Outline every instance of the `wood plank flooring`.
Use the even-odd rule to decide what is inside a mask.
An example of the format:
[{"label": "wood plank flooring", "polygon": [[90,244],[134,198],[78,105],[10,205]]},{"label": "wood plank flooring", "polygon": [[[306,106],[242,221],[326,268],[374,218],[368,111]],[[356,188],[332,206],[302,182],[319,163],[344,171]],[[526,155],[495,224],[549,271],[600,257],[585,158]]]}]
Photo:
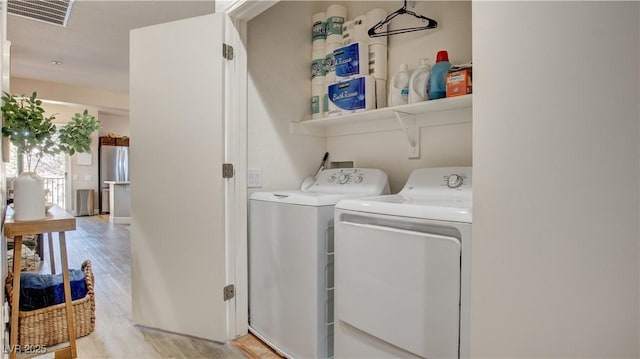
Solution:
[{"label": "wood plank flooring", "polygon": [[[79,358],[130,358],[134,359],[153,358],[183,358],[187,359],[204,358],[247,358],[244,354],[234,346],[227,344],[220,344],[208,341],[141,327],[133,325],[131,318],[130,244],[129,225],[114,224],[108,223],[108,216],[77,217],[77,230],[68,232],[66,236],[70,268],[79,268],[84,260],[91,259],[95,280],[96,302],[96,330],[89,335],[77,340]],[[45,244],[41,273],[50,273],[48,264],[49,250]],[[60,260],[57,254],[56,259],[57,273],[60,273]],[[52,353],[38,358],[54,358]],[[53,245],[58,246],[57,235]]]},{"label": "wood plank flooring", "polygon": [[283,359],[278,354],[258,338],[251,333],[231,341],[231,344],[238,348],[246,355],[251,359]]}]

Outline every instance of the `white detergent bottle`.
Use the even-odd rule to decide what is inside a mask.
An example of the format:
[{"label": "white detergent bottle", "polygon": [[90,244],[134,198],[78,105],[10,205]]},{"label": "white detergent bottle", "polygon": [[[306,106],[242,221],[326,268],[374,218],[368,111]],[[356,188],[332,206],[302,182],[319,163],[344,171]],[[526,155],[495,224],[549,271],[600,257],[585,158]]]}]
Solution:
[{"label": "white detergent bottle", "polygon": [[415,103],[424,101],[428,100],[428,96],[426,90],[428,82],[430,78],[431,68],[429,64],[429,60],[426,58],[420,58],[419,61],[419,65],[413,72],[410,78],[409,83],[409,92],[408,103]]},{"label": "white detergent bottle", "polygon": [[400,64],[400,71],[395,74],[391,79],[389,87],[389,91],[388,106],[396,106],[408,103],[409,87],[409,82],[411,75],[408,69],[408,64]]}]

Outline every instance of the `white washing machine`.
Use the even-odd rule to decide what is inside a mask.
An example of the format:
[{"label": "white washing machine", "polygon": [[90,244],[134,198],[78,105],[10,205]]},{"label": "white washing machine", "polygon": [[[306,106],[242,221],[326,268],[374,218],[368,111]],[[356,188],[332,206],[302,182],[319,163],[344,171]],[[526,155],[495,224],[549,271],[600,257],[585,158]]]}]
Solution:
[{"label": "white washing machine", "polygon": [[360,199],[347,199],[339,201],[335,210],[335,358],[449,358],[468,357],[469,319],[470,253],[472,213],[471,167],[450,167],[421,169],[413,171],[404,187],[398,194]]},{"label": "white washing machine", "polygon": [[330,358],[333,354],[333,239],[334,206],[340,199],[377,195],[389,193],[387,175],[380,169],[324,169],[307,190],[257,192],[250,195],[249,214],[249,327],[253,333],[283,355],[290,358]]}]

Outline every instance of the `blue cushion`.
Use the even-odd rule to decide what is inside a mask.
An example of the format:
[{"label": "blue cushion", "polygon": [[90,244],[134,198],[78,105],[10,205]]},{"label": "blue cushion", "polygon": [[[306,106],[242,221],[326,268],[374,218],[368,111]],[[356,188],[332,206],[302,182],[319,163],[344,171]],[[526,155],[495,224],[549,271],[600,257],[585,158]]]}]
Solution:
[{"label": "blue cushion", "polygon": [[[21,273],[20,298],[19,306],[21,311],[28,311],[42,308],[57,304],[64,303],[64,291],[62,274],[50,275],[52,274]],[[84,272],[76,269],[69,270],[70,276],[70,283],[72,300],[80,299],[85,297],[87,293]]]}]

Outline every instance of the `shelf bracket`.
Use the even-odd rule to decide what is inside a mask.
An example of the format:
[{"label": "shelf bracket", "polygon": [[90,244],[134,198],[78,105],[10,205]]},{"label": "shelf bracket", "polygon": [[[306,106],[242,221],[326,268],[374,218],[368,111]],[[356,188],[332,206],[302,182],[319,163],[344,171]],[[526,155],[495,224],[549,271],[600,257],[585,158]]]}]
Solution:
[{"label": "shelf bracket", "polygon": [[394,110],[394,113],[400,125],[401,129],[405,132],[409,145],[409,159],[420,159],[420,130],[416,122],[416,115],[400,111]]}]

